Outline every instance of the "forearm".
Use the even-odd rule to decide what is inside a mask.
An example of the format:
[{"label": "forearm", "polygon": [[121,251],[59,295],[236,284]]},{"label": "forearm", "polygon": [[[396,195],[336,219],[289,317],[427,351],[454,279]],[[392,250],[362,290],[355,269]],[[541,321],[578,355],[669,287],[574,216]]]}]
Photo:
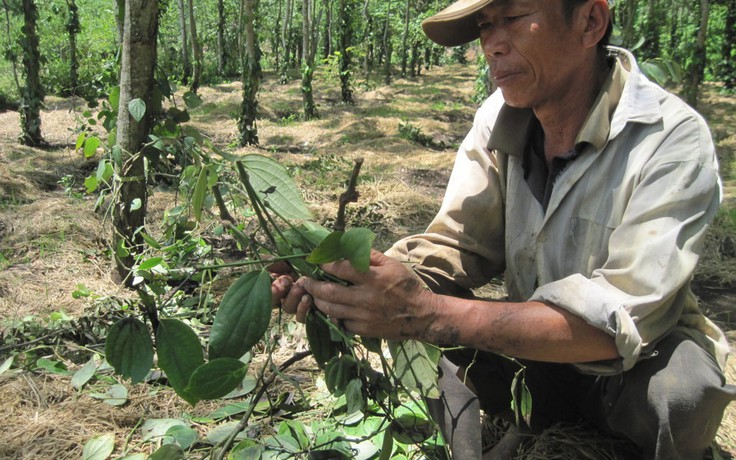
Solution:
[{"label": "forearm", "polygon": [[433,317],[419,339],[432,343],[443,345],[455,344],[502,354],[516,358],[563,363],[580,363],[619,358],[614,338],[603,331],[587,324],[582,318],[557,307],[538,302],[523,302],[517,303],[468,300],[432,294],[422,300],[432,303]]}]

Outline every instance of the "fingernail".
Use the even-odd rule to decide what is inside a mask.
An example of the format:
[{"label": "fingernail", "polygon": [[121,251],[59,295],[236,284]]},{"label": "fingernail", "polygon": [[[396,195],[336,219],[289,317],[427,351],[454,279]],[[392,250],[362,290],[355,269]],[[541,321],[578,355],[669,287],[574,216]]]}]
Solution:
[{"label": "fingernail", "polygon": [[282,288],[288,288],[291,284],[291,280],[287,277],[282,277],[277,281],[279,286]]},{"label": "fingernail", "polygon": [[309,295],[305,294],[306,295],[303,295],[301,299],[301,303],[305,304],[310,303],[311,299]]}]

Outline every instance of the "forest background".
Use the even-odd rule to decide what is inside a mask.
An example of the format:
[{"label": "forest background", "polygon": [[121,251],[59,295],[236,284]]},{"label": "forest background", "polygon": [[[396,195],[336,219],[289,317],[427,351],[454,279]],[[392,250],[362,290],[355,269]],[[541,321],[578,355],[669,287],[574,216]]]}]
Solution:
[{"label": "forest background", "polygon": [[[3,0],[0,70],[0,399],[7,420],[0,436],[0,458],[102,458],[151,455],[211,456],[242,419],[251,443],[221,454],[242,459],[249,447],[270,458],[314,458],[318,446],[364,458],[418,458],[429,453],[427,445],[396,439],[385,455],[386,427],[364,406],[358,421],[349,418],[350,400],[330,395],[318,366],[302,352],[308,348],[302,327],[276,317],[268,340],[254,348],[249,374],[237,394],[189,406],[153,371],[138,385],[114,375],[103,358],[106,335],[112,324],[131,313],[153,323],[158,316],[186,321],[205,345],[217,307],[250,251],[239,235],[256,233],[252,208],[218,158],[236,158],[255,153],[277,160],[296,182],[316,222],[334,229],[342,194],[360,159],[359,198],[346,207],[348,225],[372,229],[377,249],[385,249],[397,238],[423,229],[439,205],[455,149],[470,126],[475,108],[491,92],[484,63],[474,44],[449,50],[431,44],[421,33],[420,22],[449,2],[382,0],[85,0]],[[735,339],[736,213],[734,202],[736,0],[622,1],[614,3],[614,43],[632,50],[649,77],[678,94],[707,118],[716,141],[725,191],[724,203],[712,229],[694,283],[707,314]],[[563,428],[525,447],[519,458],[626,458],[628,448],[602,436]],[[728,410],[713,455],[736,456],[736,418]],[[300,359],[253,400],[269,362],[283,364],[298,355]],[[500,279],[480,295],[503,296]],[[195,277],[190,270],[205,264],[217,267]],[[217,184],[223,186],[225,207],[217,196]]]}]

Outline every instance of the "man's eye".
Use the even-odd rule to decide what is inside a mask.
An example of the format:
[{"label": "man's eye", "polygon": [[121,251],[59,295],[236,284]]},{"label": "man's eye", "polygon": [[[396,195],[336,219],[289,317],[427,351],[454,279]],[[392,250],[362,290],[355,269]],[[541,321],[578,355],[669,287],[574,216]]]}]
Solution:
[{"label": "man's eye", "polygon": [[492,23],[488,21],[485,21],[478,24],[478,25],[481,30],[487,29],[491,27],[492,27]]},{"label": "man's eye", "polygon": [[519,15],[517,16],[509,16],[505,17],[505,21],[508,23],[513,22],[523,17],[524,16]]}]

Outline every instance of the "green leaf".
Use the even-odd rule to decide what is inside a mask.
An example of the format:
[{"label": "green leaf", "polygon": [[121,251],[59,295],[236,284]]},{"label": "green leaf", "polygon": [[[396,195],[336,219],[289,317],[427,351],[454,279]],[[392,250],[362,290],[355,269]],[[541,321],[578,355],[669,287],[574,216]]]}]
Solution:
[{"label": "green leaf", "polygon": [[108,99],[111,109],[116,114],[119,108],[120,88],[119,86],[116,86],[111,89]]},{"label": "green leaf", "polygon": [[532,409],[532,396],[525,382],[525,368],[523,367],[516,372],[511,384],[512,402],[512,409],[514,413],[516,422],[518,427],[522,419],[529,425]]},{"label": "green leaf", "polygon": [[94,393],[90,394],[91,397],[102,400],[105,403],[112,406],[120,406],[126,403],[128,399],[128,392],[126,387],[120,384],[114,384],[109,387],[107,391],[103,394],[98,393]]},{"label": "green leaf", "polygon": [[303,423],[297,420],[287,420],[280,423],[278,431],[279,435],[289,436],[296,441],[299,449],[302,450],[309,448],[309,436]]},{"label": "green leaf", "polygon": [[[312,216],[302,199],[299,190],[289,175],[287,170],[279,163],[263,155],[251,154],[242,157],[242,163],[248,172],[250,181],[260,199],[265,202],[278,214],[288,220],[311,220]],[[265,193],[273,188],[273,192]]]},{"label": "green leaf", "polygon": [[204,165],[200,171],[195,187],[193,191],[191,201],[192,211],[196,220],[200,222],[203,207],[208,188],[208,182],[207,178],[208,174],[208,168]]},{"label": "green leaf", "polygon": [[85,179],[84,184],[86,188],[86,192],[89,194],[93,193],[97,190],[98,186],[98,181],[96,177],[94,176],[89,176]]},{"label": "green leaf", "polygon": [[97,355],[92,356],[88,362],[74,374],[71,380],[72,386],[76,389],[81,389],[94,375],[97,369],[98,365],[97,360]]},{"label": "green leaf", "polygon": [[170,418],[161,418],[159,419],[149,419],[145,421],[141,427],[142,440],[145,442],[150,441],[156,442],[167,435],[168,432],[174,427],[184,427],[188,428],[190,426],[186,422],[180,419]]},{"label": "green leaf", "polygon": [[362,227],[348,229],[342,236],[340,242],[343,258],[347,259],[356,270],[363,272],[367,272],[370,265],[370,257],[372,245],[376,235],[370,230]]},{"label": "green leaf", "polygon": [[345,389],[345,394],[347,405],[347,413],[350,414],[360,411],[361,412],[365,409],[366,403],[365,397],[363,393],[363,387],[360,379],[354,379],[350,381]]},{"label": "green leaf", "polygon": [[100,139],[95,136],[91,136],[86,139],[84,143],[84,149],[83,151],[85,158],[89,158],[95,155],[98,148],[100,144]]},{"label": "green leaf", "polygon": [[169,382],[179,396],[193,406],[198,402],[198,398],[186,390],[192,375],[197,368],[204,364],[203,350],[197,335],[188,325],[177,319],[161,319],[156,334],[159,367],[165,372]]},{"label": "green leaf", "polygon": [[86,138],[86,134],[85,132],[81,132],[78,136],[76,140],[75,149],[75,151],[79,150],[84,144]]},{"label": "green leaf", "polygon": [[234,389],[241,383],[245,376],[247,371],[247,365],[237,359],[229,358],[217,358],[197,368],[192,375],[188,386],[187,391],[202,400],[216,399],[226,395]]},{"label": "green leaf", "polygon": [[139,124],[145,115],[147,109],[146,104],[143,100],[139,98],[135,98],[128,103],[128,110],[130,114]]},{"label": "green leaf", "polygon": [[243,439],[233,448],[228,457],[228,460],[261,460],[263,452],[263,447],[255,441],[250,439]]},{"label": "green leaf", "polygon": [[210,359],[223,357],[240,358],[261,340],[268,328],[272,311],[271,277],[266,270],[258,270],[249,272],[240,277],[227,291],[224,295],[213,324],[210,337],[209,353]]},{"label": "green leaf", "polygon": [[96,436],[87,441],[84,446],[82,460],[105,460],[111,455],[114,449],[115,442],[115,438],[113,434],[106,434],[104,435]]},{"label": "green leaf", "polygon": [[307,259],[308,262],[316,264],[322,264],[344,259],[349,260],[354,268],[360,271],[365,272],[369,269],[371,248],[376,235],[368,229],[364,228],[353,228],[343,232],[334,232],[327,236],[312,252]]},{"label": "green leaf", "polygon": [[183,99],[185,103],[188,108],[193,109],[199,107],[203,102],[201,97],[192,91],[188,91],[183,94]]},{"label": "green leaf", "polygon": [[139,265],[138,270],[149,270],[159,265],[163,262],[163,258],[161,257],[152,257],[144,261]]},{"label": "green leaf", "polygon": [[391,434],[396,441],[406,444],[417,444],[423,442],[434,434],[434,426],[432,422],[418,415],[412,414],[404,414],[391,421],[390,428]]},{"label": "green leaf", "polygon": [[197,441],[199,436],[197,431],[188,426],[177,425],[171,427],[166,431],[165,436],[171,438],[179,446],[183,449],[188,449]]},{"label": "green leaf", "polygon": [[311,263],[318,264],[318,265],[332,262],[343,259],[343,254],[341,246],[341,240],[343,233],[338,231],[330,234],[313,250],[306,260]]},{"label": "green leaf", "polygon": [[175,444],[165,444],[148,457],[148,460],[185,460],[185,453],[182,448]]},{"label": "green leaf", "polygon": [[62,375],[68,375],[71,373],[63,362],[54,360],[47,358],[39,358],[36,363],[37,367],[46,371],[53,374]]},{"label": "green leaf", "polygon": [[136,198],[131,201],[130,206],[130,211],[136,211],[142,208],[142,201],[140,198]]},{"label": "green leaf", "polygon": [[130,378],[133,383],[141,382],[151,369],[153,362],[153,344],[148,329],[144,323],[132,316],[118,321],[109,330],[105,345],[106,360],[112,365],[116,372],[126,378]]},{"label": "green leaf", "polygon": [[438,384],[438,364],[440,357],[440,352],[435,348],[414,340],[388,341],[389,349],[394,360],[394,373],[408,390],[415,391],[425,397],[437,399],[440,395]]}]

